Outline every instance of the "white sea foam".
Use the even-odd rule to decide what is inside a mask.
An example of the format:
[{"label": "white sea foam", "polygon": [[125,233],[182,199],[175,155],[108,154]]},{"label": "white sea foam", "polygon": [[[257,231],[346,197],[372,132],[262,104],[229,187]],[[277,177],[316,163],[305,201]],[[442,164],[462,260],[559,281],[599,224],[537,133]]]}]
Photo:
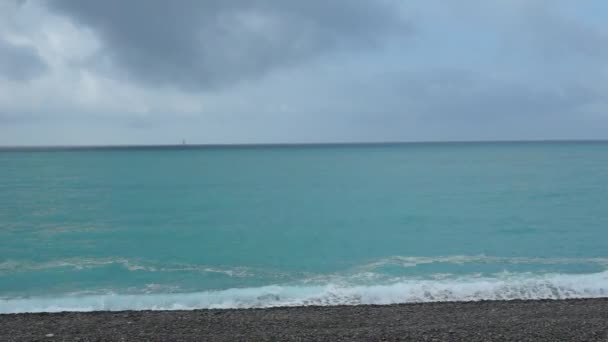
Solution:
[{"label": "white sea foam", "polygon": [[23,272],[46,270],[60,268],[66,268],[74,270],[83,270],[118,265],[129,271],[135,272],[139,271],[148,272],[184,272],[215,273],[222,274],[231,277],[245,277],[250,276],[250,272],[246,267],[222,268],[199,264],[156,264],[152,262],[137,260],[131,260],[124,258],[74,258],[70,259],[64,259],[42,262],[38,262],[15,260],[8,260],[0,263],[0,273]]},{"label": "white sea foam", "polygon": [[[0,263],[0,272],[23,272],[59,268],[70,268],[76,270],[104,267],[115,264],[120,265],[130,271],[163,272],[172,272],[187,271],[211,273],[219,273],[233,277],[241,277],[250,276],[253,271],[246,267],[228,267],[222,268],[201,264],[177,264],[157,263],[152,261],[138,260],[131,260],[126,258],[117,257],[113,258],[80,258],[64,259],[41,262],[35,262],[24,260],[7,260]],[[562,265],[583,264],[596,265],[608,268],[608,258],[552,258],[530,257],[504,257],[480,255],[454,255],[450,256],[394,256],[377,260],[352,268],[356,273],[363,274],[385,266],[395,266],[407,268],[428,264],[439,263],[460,265],[469,263],[484,264],[523,265]]]},{"label": "white sea foam", "polygon": [[491,277],[468,277],[433,280],[423,280],[403,279],[395,283],[364,286],[340,286],[333,284],[314,286],[301,285],[279,286],[271,286],[192,293],[118,294],[75,295],[53,298],[8,298],[0,299],[0,313],[117,310],[167,310],[217,308],[250,308],[284,306],[330,305],[385,304],[419,302],[536,299],[596,298],[608,296],[608,271],[598,273],[586,274],[554,274],[536,275],[529,273],[511,274],[505,273]]},{"label": "white sea foam", "polygon": [[584,264],[592,264],[600,266],[608,267],[608,258],[568,258],[564,257],[552,258],[530,257],[504,257],[480,255],[453,255],[451,256],[433,256],[429,257],[421,256],[394,256],[377,260],[361,266],[357,269],[364,270],[371,270],[385,266],[414,267],[421,265],[437,263],[454,264],[460,265],[469,263],[484,264],[538,265],[561,265]]}]

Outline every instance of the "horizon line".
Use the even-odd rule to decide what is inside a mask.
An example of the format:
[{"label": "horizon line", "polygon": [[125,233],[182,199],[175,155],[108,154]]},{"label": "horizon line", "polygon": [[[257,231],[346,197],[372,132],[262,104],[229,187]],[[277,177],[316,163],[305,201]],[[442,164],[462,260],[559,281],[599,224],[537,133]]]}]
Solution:
[{"label": "horizon line", "polygon": [[497,140],[423,140],[401,141],[339,141],[317,142],[287,142],[283,143],[279,142],[241,143],[200,143],[190,144],[186,143],[164,144],[106,144],[58,145],[0,145],[0,150],[34,150],[38,149],[42,150],[65,149],[126,149],[147,148],[151,149],[156,148],[221,148],[264,147],[328,146],[389,145],[426,144],[469,144],[492,143],[558,143],[562,142],[581,143],[608,142],[608,139],[523,139],[519,140],[511,139]]}]

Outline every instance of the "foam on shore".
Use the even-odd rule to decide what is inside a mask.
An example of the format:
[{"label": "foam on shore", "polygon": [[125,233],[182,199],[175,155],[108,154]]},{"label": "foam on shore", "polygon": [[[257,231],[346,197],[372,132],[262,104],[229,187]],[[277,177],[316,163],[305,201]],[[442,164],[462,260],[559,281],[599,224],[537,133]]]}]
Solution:
[{"label": "foam on shore", "polygon": [[464,277],[435,280],[403,279],[388,284],[349,285],[330,283],[322,285],[279,285],[189,293],[160,293],[132,294],[106,293],[83,295],[76,294],[53,297],[6,298],[0,299],[0,313],[88,311],[151,310],[182,310],[216,308],[261,308],[283,306],[386,304],[448,301],[510,300],[515,299],[559,299],[608,297],[608,271],[588,274],[551,274],[539,275],[528,273],[498,275],[494,277]]}]

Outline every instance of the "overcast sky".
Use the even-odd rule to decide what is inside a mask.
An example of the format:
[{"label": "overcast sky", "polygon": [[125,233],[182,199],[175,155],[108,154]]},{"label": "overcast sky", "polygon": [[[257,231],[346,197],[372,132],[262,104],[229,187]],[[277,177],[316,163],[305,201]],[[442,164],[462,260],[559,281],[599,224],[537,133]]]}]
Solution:
[{"label": "overcast sky", "polygon": [[174,144],[186,139],[189,143],[265,143],[288,142],[549,139],[608,139],[608,1],[510,0],[411,1],[385,0],[175,0],[0,0],[0,145]]}]

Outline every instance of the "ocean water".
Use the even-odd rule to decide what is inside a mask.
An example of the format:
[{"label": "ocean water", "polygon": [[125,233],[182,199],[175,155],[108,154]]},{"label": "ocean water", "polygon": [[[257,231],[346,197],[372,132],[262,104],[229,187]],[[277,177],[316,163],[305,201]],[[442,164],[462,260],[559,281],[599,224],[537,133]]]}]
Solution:
[{"label": "ocean water", "polygon": [[91,310],[230,308],[311,305],[366,304],[468,300],[601,297],[608,296],[608,142],[557,142],[553,143],[450,143],[359,145],[65,149],[32,150],[8,149],[0,150],[0,313],[40,311]]}]

